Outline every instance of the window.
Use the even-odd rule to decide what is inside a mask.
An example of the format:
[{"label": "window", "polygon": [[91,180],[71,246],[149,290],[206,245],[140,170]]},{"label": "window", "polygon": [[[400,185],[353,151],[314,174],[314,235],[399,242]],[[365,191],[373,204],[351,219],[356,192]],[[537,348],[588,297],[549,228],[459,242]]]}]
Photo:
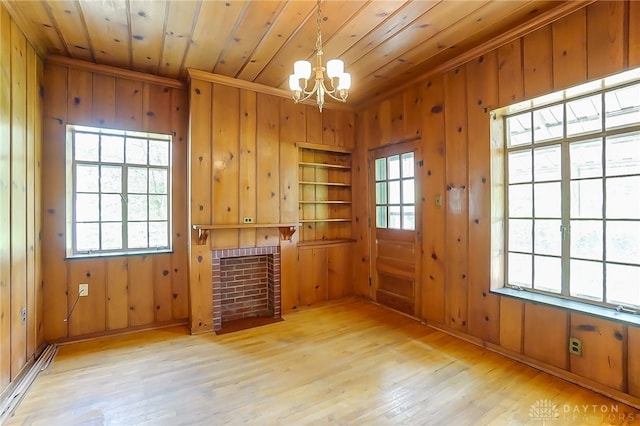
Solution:
[{"label": "window", "polygon": [[504,214],[506,259],[505,282],[509,285],[600,304],[640,308],[640,69],[587,84],[508,108],[502,118],[505,139],[504,160],[505,203]]},{"label": "window", "polygon": [[415,199],[414,152],[410,152],[401,154],[375,159],[376,211],[376,228],[400,229],[405,230],[415,230]]},{"label": "window", "polygon": [[67,205],[69,229],[67,247],[68,255],[111,254],[170,250],[170,205],[171,137],[167,135],[111,130],[69,125],[67,150],[69,195]]}]

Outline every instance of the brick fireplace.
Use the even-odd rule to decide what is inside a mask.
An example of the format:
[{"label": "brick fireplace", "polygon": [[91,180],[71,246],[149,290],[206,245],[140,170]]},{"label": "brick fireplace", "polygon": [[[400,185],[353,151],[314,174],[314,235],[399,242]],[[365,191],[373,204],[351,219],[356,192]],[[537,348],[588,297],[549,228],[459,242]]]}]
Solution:
[{"label": "brick fireplace", "polygon": [[223,322],[252,317],[270,317],[279,318],[281,313],[280,294],[280,247],[276,246],[212,250],[213,321],[214,331],[221,330]]}]

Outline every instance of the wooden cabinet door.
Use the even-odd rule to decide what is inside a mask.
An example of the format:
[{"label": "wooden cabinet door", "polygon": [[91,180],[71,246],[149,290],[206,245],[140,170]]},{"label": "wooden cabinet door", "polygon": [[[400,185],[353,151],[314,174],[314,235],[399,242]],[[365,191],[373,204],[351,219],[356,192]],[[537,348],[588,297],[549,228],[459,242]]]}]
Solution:
[{"label": "wooden cabinet door", "polygon": [[328,296],[327,292],[328,288],[327,248],[300,248],[298,252],[298,278],[299,304],[302,306],[307,306],[318,302],[327,300]]}]

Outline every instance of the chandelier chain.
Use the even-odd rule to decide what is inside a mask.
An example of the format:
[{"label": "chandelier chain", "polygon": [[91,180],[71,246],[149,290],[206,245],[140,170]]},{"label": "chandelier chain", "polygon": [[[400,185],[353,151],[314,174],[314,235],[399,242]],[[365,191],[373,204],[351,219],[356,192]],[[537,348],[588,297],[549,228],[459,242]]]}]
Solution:
[{"label": "chandelier chain", "polygon": [[317,32],[316,47],[317,55],[321,55],[323,54],[322,49],[322,44],[321,23],[321,0],[317,0],[317,17],[316,21],[317,27]]}]

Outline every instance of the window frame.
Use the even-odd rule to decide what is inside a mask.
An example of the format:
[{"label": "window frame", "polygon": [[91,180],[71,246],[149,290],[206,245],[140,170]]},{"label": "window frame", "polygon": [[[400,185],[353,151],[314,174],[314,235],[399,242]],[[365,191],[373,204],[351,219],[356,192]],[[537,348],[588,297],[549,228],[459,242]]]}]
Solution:
[{"label": "window frame", "polygon": [[[66,125],[66,194],[65,198],[66,208],[66,258],[104,257],[142,254],[169,253],[173,251],[173,240],[172,236],[173,220],[172,214],[173,208],[172,180],[173,160],[173,139],[171,134],[166,134],[75,125]],[[104,191],[99,187],[97,192],[90,191],[85,193],[98,195],[98,209],[99,217],[93,221],[77,221],[76,197],[85,191],[78,191],[77,165],[88,165],[97,166],[99,171],[102,167],[119,167],[121,171],[121,184],[120,193]],[[122,235],[121,248],[117,249],[100,249],[79,250],[77,244],[77,223],[94,223],[98,225],[98,244],[102,246],[102,224],[111,222],[120,223]],[[98,135],[98,148],[99,156],[97,160],[84,160],[76,158],[75,149],[76,140],[75,135],[79,133]],[[103,136],[123,138],[123,162],[102,161],[100,140]],[[100,201],[103,194],[119,194],[122,200],[120,221],[103,220],[101,213]],[[146,139],[146,164],[136,163],[128,163],[126,157],[126,138]],[[130,222],[146,223],[147,235],[147,247],[128,247],[128,226]],[[137,220],[129,219],[127,206],[128,198],[131,194],[147,196],[146,213],[146,220]],[[128,185],[128,168],[146,169],[147,175],[146,183],[147,187],[146,192],[129,192]],[[156,165],[150,164],[149,153],[149,141],[159,141],[167,143],[167,165]],[[166,211],[166,220],[152,220],[149,213],[150,205],[148,197],[152,195],[165,195],[167,200]],[[166,223],[167,245],[157,246],[150,245],[150,223]],[[166,174],[166,191],[162,193],[151,192],[149,174],[150,170],[163,170]],[[98,172],[98,181],[100,186],[100,172]]]},{"label": "window frame", "polygon": [[[560,146],[561,154],[561,174],[560,178],[562,207],[559,220],[564,227],[573,220],[569,207],[571,182],[580,179],[570,176],[570,159],[568,152],[573,142],[600,139],[602,152],[604,156],[606,138],[624,134],[631,135],[640,131],[640,122],[624,126],[614,126],[609,129],[605,126],[607,113],[604,109],[606,93],[625,87],[640,84],[640,67],[561,91],[495,110],[490,112],[491,146],[491,174],[492,178],[491,197],[492,220],[491,241],[492,254],[491,267],[491,290],[514,297],[518,293],[532,294],[531,300],[563,300],[572,306],[585,304],[615,309],[619,312],[638,313],[640,307],[627,299],[627,303],[607,302],[605,267],[609,264],[619,264],[635,266],[638,264],[608,260],[605,256],[606,232],[602,233],[603,255],[599,262],[603,267],[602,297],[601,301],[571,295],[568,263],[573,259],[581,260],[567,249],[571,243],[570,238],[561,238],[561,292],[557,293],[536,289],[532,280],[531,287],[512,286],[508,281],[509,227],[508,205],[509,201],[508,162],[507,157],[510,152],[530,150],[532,160],[530,181],[526,182],[533,189],[536,182],[534,175],[534,153],[537,148],[556,145]],[[602,122],[600,130],[585,132],[567,136],[566,109],[567,103],[595,95],[601,95],[602,108],[600,112]],[[541,142],[536,142],[533,134],[534,128],[534,111],[562,104],[563,112],[562,136],[545,139]],[[531,143],[509,148],[507,118],[526,113],[531,114]],[[604,198],[606,180],[614,176],[607,175],[605,161],[601,165],[602,174],[595,179],[601,182]],[[608,220],[630,220],[606,217],[606,201],[603,197],[602,216],[598,220],[604,230]],[[532,226],[536,217],[533,209],[535,204],[532,198],[532,210],[531,214]],[[536,251],[532,240],[531,255],[533,260]],[[639,176],[635,172],[626,176]],[[535,277],[534,266],[532,262],[532,272]]]}]

